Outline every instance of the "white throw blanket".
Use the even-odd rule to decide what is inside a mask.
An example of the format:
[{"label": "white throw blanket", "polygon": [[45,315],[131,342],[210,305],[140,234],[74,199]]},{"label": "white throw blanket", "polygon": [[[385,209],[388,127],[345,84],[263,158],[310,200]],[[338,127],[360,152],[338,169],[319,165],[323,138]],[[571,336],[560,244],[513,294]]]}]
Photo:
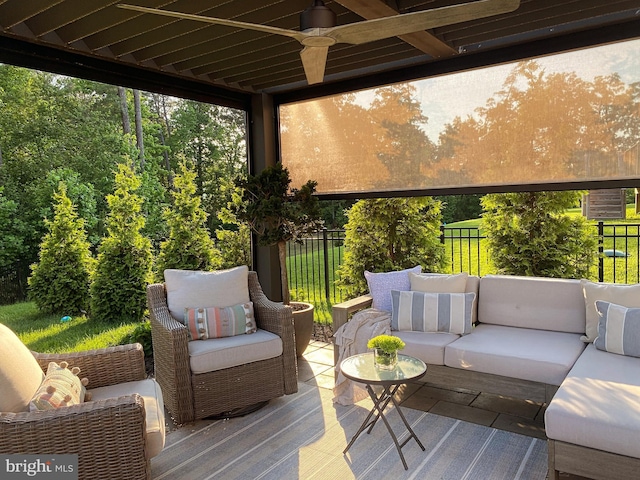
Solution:
[{"label": "white throw blanket", "polygon": [[360,353],[368,352],[367,343],[370,338],[383,334],[390,334],[390,312],[369,308],[356,313],[350,321],[340,327],[334,334],[336,347],[339,354],[336,369],[336,383],[333,391],[334,395],[333,402],[344,405],[350,405],[368,397],[368,393],[362,384],[347,379],[342,373],[339,368],[340,363],[347,357]]}]

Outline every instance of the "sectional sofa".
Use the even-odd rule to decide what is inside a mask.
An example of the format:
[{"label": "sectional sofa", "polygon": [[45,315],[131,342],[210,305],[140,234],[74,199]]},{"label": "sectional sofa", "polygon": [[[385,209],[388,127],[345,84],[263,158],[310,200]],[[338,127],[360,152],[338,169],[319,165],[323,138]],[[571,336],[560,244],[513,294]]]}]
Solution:
[{"label": "sectional sofa", "polygon": [[[490,275],[484,277],[423,275],[408,272],[411,282],[408,292],[399,293],[387,281],[384,286],[392,292],[390,317],[394,333],[406,343],[403,353],[422,359],[429,367],[423,380],[435,384],[450,385],[546,403],[545,422],[549,455],[549,478],[558,480],[560,471],[596,479],[637,479],[640,464],[640,357],[640,308],[640,285],[601,284],[580,280]],[[372,307],[380,308],[380,296],[386,293],[379,289],[374,293],[333,306],[334,333],[358,311]],[[455,322],[440,318],[430,322],[424,318],[434,315],[434,305],[446,300],[445,316],[463,315],[471,327],[452,327]],[[455,305],[466,293],[475,299],[470,313]]]}]

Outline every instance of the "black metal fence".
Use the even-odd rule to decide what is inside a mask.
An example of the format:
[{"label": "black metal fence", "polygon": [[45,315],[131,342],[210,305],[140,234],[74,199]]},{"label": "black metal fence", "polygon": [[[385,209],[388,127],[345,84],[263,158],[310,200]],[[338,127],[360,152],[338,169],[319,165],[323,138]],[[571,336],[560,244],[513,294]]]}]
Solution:
[{"label": "black metal fence", "polygon": [[[335,283],[335,273],[343,260],[344,230],[330,230],[324,229],[315,236],[306,239],[302,245],[292,243],[288,245],[288,264],[290,288],[294,299],[317,303],[325,300],[330,304],[338,303],[344,300],[342,293]],[[640,283],[640,263],[637,258],[640,253],[640,224],[606,224],[599,222],[595,227],[594,234],[598,235],[598,264],[593,268],[597,270],[596,280],[603,282],[622,283]],[[486,246],[486,238],[477,227],[452,227],[442,226],[440,238],[445,247],[445,255],[449,262],[449,271],[455,273],[464,271],[477,276],[495,273]],[[29,273],[28,266],[17,263],[0,270],[0,305],[10,304],[27,300],[27,280]]]},{"label": "black metal fence", "polygon": [[[288,244],[288,263],[290,288],[294,299],[314,302],[327,301],[330,305],[344,300],[341,291],[335,285],[335,271],[342,262],[343,254],[344,230],[324,230],[316,236],[306,239],[302,245],[292,243]],[[594,235],[598,236],[598,258],[592,277],[600,282],[623,283],[640,283],[640,263],[637,258],[640,253],[640,224],[606,224],[599,222],[594,228]],[[448,261],[448,270],[454,273],[463,272],[480,276],[497,272],[491,263],[485,237],[477,227],[453,227],[441,226],[440,239],[445,247],[445,254]]]},{"label": "black metal fence", "polygon": [[27,279],[30,273],[28,266],[21,263],[15,263],[0,270],[0,305],[7,305],[16,303],[27,299]]}]

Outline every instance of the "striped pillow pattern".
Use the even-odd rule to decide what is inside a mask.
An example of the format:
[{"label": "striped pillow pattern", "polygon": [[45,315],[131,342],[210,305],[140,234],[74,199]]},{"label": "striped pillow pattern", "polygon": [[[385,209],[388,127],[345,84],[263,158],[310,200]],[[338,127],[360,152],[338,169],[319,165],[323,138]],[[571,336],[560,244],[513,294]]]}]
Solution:
[{"label": "striped pillow pattern", "polygon": [[608,302],[598,300],[595,302],[597,311],[599,316],[598,331],[598,336],[594,343],[597,349],[617,354],[636,357],[640,357],[640,308],[629,308]]},{"label": "striped pillow pattern", "polygon": [[190,340],[205,340],[211,338],[219,338],[252,333],[256,332],[257,328],[254,316],[253,305],[252,301],[241,304],[222,308],[215,307],[185,308],[184,318],[184,322],[188,329],[189,336]]},{"label": "striped pillow pattern", "polygon": [[472,328],[471,320],[475,293],[432,293],[412,291],[401,291],[393,290],[391,294],[392,300],[392,309],[391,326],[392,330],[404,331],[441,332],[453,333],[462,335],[470,333]]}]

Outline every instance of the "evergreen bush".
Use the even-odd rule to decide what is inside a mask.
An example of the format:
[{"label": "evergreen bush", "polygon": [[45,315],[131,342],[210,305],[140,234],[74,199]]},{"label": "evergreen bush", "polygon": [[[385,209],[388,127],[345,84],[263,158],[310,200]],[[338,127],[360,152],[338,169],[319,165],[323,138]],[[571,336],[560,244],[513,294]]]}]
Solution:
[{"label": "evergreen bush", "polygon": [[83,219],[79,218],[74,207],[66,193],[66,186],[62,181],[53,195],[54,220],[44,220],[48,231],[45,235],[40,246],[39,262],[31,266],[32,274],[28,280],[30,297],[36,304],[39,310],[45,313],[64,313],[70,315],[77,314],[88,307],[89,299],[90,278],[94,267],[94,260],[91,255]]},{"label": "evergreen bush", "polygon": [[145,223],[141,213],[142,198],[135,193],[140,185],[140,180],[129,166],[121,164],[115,176],[115,193],[107,196],[107,202],[110,210],[107,219],[107,235],[99,246],[96,270],[91,288],[91,319],[115,322],[134,321],[141,321],[146,307],[146,287],[151,279],[152,256],[150,240],[139,233]]},{"label": "evergreen bush", "polygon": [[363,271],[380,272],[399,270],[422,264],[423,271],[438,272],[445,267],[444,247],[440,242],[440,202],[430,197],[371,199],[361,200],[354,204],[347,214],[349,220],[345,226],[344,261],[337,271],[339,279],[337,283],[349,297],[365,294],[368,290]]},{"label": "evergreen bush", "polygon": [[160,245],[160,251],[156,260],[156,277],[158,281],[163,281],[163,273],[165,269],[205,270],[214,270],[221,267],[222,258],[212,239],[206,226],[207,214],[201,207],[201,200],[196,194],[195,173],[188,168],[184,162],[180,166],[180,172],[174,179],[173,203],[172,207],[165,210],[164,215],[169,231],[169,237]]},{"label": "evergreen bush", "polygon": [[528,192],[485,195],[481,201],[484,209],[483,223],[492,262],[499,273],[526,276],[542,276],[560,278],[580,278],[588,276],[590,267],[594,265],[597,248],[597,241],[584,217],[568,215],[565,211],[578,203],[581,193],[574,191],[559,191],[557,192]]}]

